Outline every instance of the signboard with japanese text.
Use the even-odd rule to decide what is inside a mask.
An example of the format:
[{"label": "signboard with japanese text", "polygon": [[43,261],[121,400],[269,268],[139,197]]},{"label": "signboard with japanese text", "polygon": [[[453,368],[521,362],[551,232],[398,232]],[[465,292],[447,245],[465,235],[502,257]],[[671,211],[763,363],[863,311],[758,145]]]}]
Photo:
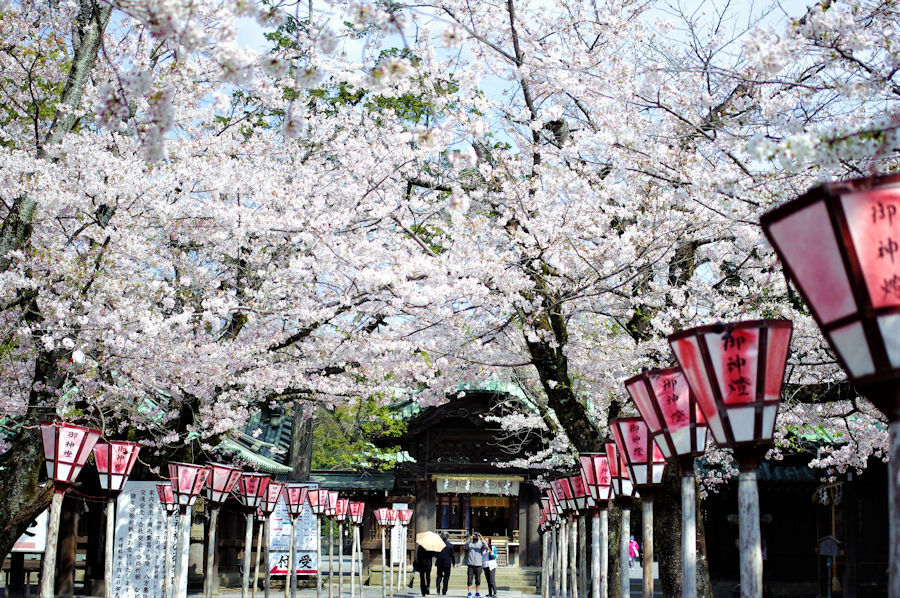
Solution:
[{"label": "signboard with japanese text", "polygon": [[[166,531],[166,512],[159,500],[155,482],[136,482],[128,481],[116,502],[115,549],[112,586],[115,598],[164,598],[162,591],[165,567]],[[172,517],[172,545],[169,561],[170,581],[174,570],[174,544],[177,537],[178,517]]]},{"label": "signboard with japanese text", "polygon": [[[402,552],[403,545],[402,545],[405,528],[398,522],[392,527],[390,534],[390,556],[392,564],[400,564],[404,556]],[[408,503],[392,503],[392,509],[397,510],[403,510],[408,509]]]},{"label": "signboard with japanese text", "polygon": [[46,547],[48,520],[48,512],[46,509],[36,518],[16,542],[11,550],[12,552],[33,553],[41,553],[45,551]]},{"label": "signboard with japanese text", "polygon": [[[276,508],[269,520],[270,530],[269,559],[269,574],[286,575],[289,569],[289,548],[290,536],[292,527],[287,507],[282,496],[277,504]],[[316,573],[318,564],[316,560],[317,554],[317,533],[316,518],[307,503],[296,521],[295,552],[297,575],[311,575]],[[309,488],[315,488],[318,484],[309,484]]]}]

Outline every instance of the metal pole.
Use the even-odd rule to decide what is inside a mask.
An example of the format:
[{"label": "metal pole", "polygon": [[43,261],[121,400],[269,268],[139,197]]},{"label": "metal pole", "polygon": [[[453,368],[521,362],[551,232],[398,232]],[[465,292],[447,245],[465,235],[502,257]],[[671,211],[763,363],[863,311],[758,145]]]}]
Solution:
[{"label": "metal pole", "polygon": [[214,579],[214,566],[215,544],[219,511],[219,507],[211,504],[210,509],[209,532],[207,549],[206,570],[206,598],[212,598],[215,584]]},{"label": "metal pole", "polygon": [[56,488],[52,498],[46,548],[44,556],[40,594],[40,598],[53,598],[55,594],[55,589],[56,559],[59,527],[62,503],[65,489]]},{"label": "metal pole", "polygon": [[592,598],[600,598],[601,573],[600,568],[600,514],[599,510],[594,510],[592,518],[591,543],[591,594]]},{"label": "metal pole", "polygon": [[644,498],[642,508],[643,564],[643,577],[642,594],[643,598],[652,598],[654,582],[653,575],[653,559],[654,555],[653,540],[653,502],[652,498]]},{"label": "metal pole", "polygon": [[328,531],[329,535],[329,554],[328,589],[328,598],[333,598],[333,568],[334,570],[333,555],[334,542],[333,535],[333,520],[329,519]]},{"label": "metal pole", "polygon": [[628,598],[630,595],[630,578],[629,555],[630,519],[630,509],[622,507],[620,539],[620,589],[622,598]]},{"label": "metal pole", "polygon": [[170,585],[172,557],[171,556],[172,532],[172,514],[167,511],[166,514],[166,534],[164,558],[163,591],[163,598],[169,598],[169,589]]},{"label": "metal pole", "polygon": [[342,521],[339,521],[338,528],[339,533],[338,548],[339,559],[338,564],[339,573],[338,582],[338,595],[340,598],[343,594],[343,534],[344,530]]},{"label": "metal pole", "polygon": [[316,561],[316,598],[320,597],[322,561],[321,558],[321,517],[317,513],[316,517],[317,535],[316,548],[317,546]]},{"label": "metal pole", "polygon": [[888,595],[892,598],[900,598],[900,418],[895,418],[889,424],[889,457],[888,504],[890,528],[889,537],[889,588]]},{"label": "metal pole", "polygon": [[577,538],[579,519],[578,515],[574,514],[571,522],[569,526],[569,546],[568,550],[570,583],[570,594],[571,598],[578,598],[578,593],[579,589],[578,584],[578,553]]},{"label": "metal pole", "polygon": [[290,570],[288,578],[290,587],[289,592],[290,598],[295,598],[296,594],[297,579],[296,578],[296,552],[295,545],[296,525],[297,517],[291,517],[291,530],[289,542],[289,564]]},{"label": "metal pole", "polygon": [[254,518],[252,512],[246,514],[245,536],[243,562],[242,598],[247,598],[250,582],[250,576],[252,549],[253,530]]},{"label": "metal pole", "polygon": [[260,566],[261,560],[263,528],[265,521],[264,519],[260,519],[257,534],[257,542],[256,559],[252,583],[251,593],[251,597],[255,598],[258,583]]},{"label": "metal pole", "polygon": [[269,548],[270,540],[270,519],[267,517],[262,521],[264,534],[263,548],[264,560],[263,558],[264,574],[264,594],[265,598],[269,598],[270,592],[270,568],[269,564],[270,558],[270,552]]},{"label": "metal pole", "polygon": [[682,478],[682,598],[697,598],[696,550],[696,493],[692,466]]},{"label": "metal pole", "polygon": [[762,598],[762,564],[759,519],[759,501],[756,470],[740,471],[739,478],[738,498],[740,551],[741,593],[742,598]]},{"label": "metal pole", "polygon": [[106,507],[106,533],[105,556],[105,569],[104,573],[105,585],[105,594],[106,598],[113,598],[113,571],[114,549],[115,523],[115,504],[114,499],[110,498],[107,502]]},{"label": "metal pole", "polygon": [[600,598],[607,598],[609,593],[608,581],[608,540],[609,536],[608,527],[608,509],[601,509],[599,515],[600,534],[599,549],[599,561],[600,571],[599,576]]},{"label": "metal pole", "polygon": [[383,526],[380,526],[381,530],[381,541],[382,563],[381,581],[382,589],[382,598],[386,598],[386,562],[385,539],[385,530]]}]

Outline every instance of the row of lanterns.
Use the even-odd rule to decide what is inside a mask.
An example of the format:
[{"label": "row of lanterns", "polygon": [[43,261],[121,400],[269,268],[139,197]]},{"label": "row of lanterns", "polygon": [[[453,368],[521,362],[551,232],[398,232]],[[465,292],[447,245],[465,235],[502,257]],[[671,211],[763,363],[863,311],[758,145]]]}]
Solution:
[{"label": "row of lanterns", "polygon": [[[349,520],[353,527],[351,562],[351,597],[356,595],[356,575],[362,576],[362,560],[359,528],[363,521],[365,504],[340,497],[338,492],[322,488],[310,488],[305,484],[276,482],[267,474],[245,471],[228,465],[213,463],[202,465],[186,463],[169,463],[169,481],[157,484],[158,497],[167,514],[165,562],[169,562],[172,538],[172,514],[180,515],[179,536],[177,540],[175,574],[172,587],[172,597],[186,596],[190,517],[190,510],[204,489],[210,516],[206,570],[206,597],[211,598],[213,590],[213,564],[218,516],[222,504],[234,493],[247,513],[243,571],[242,598],[248,596],[254,518],[258,521],[264,537],[258,545],[265,548],[264,562],[268,564],[269,529],[268,520],[283,497],[293,527],[307,504],[317,519],[317,563],[321,563],[321,516],[327,517],[338,523],[339,543],[339,595],[343,594],[343,523]],[[140,447],[137,443],[124,441],[99,442],[100,431],[63,422],[41,422],[43,444],[49,480],[53,480],[55,490],[51,504],[47,549],[44,560],[40,596],[46,598],[54,596],[56,544],[63,497],[68,488],[76,481],[89,455],[93,453],[102,488],[107,494],[105,574],[107,598],[113,596],[112,573],[114,541],[115,499],[122,490],[137,460]],[[292,598],[296,595],[295,533],[291,533],[289,542],[290,584]],[[411,519],[412,511],[391,511],[405,527]],[[167,567],[164,577],[163,596],[169,596],[169,572]],[[317,566],[317,596],[321,587],[321,566]],[[265,569],[265,594],[269,595],[269,570]],[[329,553],[330,573],[333,560],[333,541]],[[328,595],[332,596],[332,575],[329,574]],[[257,554],[257,576],[261,560]],[[375,518],[381,522],[378,509]]]},{"label": "row of lanterns", "polygon": [[[741,596],[756,598],[762,596],[762,565],[756,468],[771,445],[792,331],[791,321],[762,320],[699,327],[670,335],[669,344],[680,367],[645,372],[624,382],[642,417],[611,420],[614,442],[606,444],[606,453],[581,455],[581,476],[555,481],[543,501],[542,520],[546,550],[554,557],[544,561],[555,585],[555,595],[564,595],[566,542],[558,540],[565,528],[565,515],[572,521],[589,507],[594,513],[593,569],[593,598],[606,595],[606,557],[596,553],[606,549],[606,539],[599,537],[606,521],[604,508],[613,497],[630,497],[639,493],[644,499],[644,597],[652,595],[652,490],[661,483],[666,461],[682,464],[682,551],[683,597],[696,597],[696,522],[693,459],[704,451],[707,428],[718,446],[732,449],[739,468],[738,488]],[[888,488],[889,532],[889,596],[900,597],[900,174],[822,184],[761,217],[762,228],[853,386],[887,417],[890,437]],[[627,561],[628,511],[623,511],[623,562]],[[623,575],[623,595],[628,595],[627,576]],[[547,581],[542,594],[550,595]]]},{"label": "row of lanterns", "polygon": [[[387,558],[386,549],[386,531],[400,525],[403,532],[399,535],[400,545],[396,548],[401,557],[399,569],[396,579],[396,589],[401,590],[408,573],[406,560],[407,546],[407,530],[412,520],[413,510],[407,509],[378,508],[374,512],[374,516],[381,535],[381,555],[382,567],[381,576],[382,598],[394,598],[394,585],[393,558]],[[388,571],[386,580],[385,565]]]}]

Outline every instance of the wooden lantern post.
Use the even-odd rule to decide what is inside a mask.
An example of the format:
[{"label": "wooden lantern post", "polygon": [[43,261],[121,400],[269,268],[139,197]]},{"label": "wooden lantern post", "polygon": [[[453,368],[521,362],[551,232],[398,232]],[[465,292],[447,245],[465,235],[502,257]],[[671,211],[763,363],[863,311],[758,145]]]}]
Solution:
[{"label": "wooden lantern post", "polygon": [[208,536],[205,584],[205,592],[206,598],[212,598],[217,585],[215,578],[214,565],[215,560],[217,527],[220,508],[235,487],[242,473],[241,469],[227,465],[215,463],[211,463],[206,466],[209,471],[207,478],[206,497],[209,514],[209,532]]},{"label": "wooden lantern post", "polygon": [[161,504],[165,510],[166,516],[166,535],[164,553],[163,598],[169,598],[169,592],[172,569],[172,517],[177,511],[177,506],[172,489],[171,482],[156,483],[157,493]]},{"label": "wooden lantern post", "polygon": [[706,421],[694,395],[690,391],[686,378],[680,368],[668,368],[644,372],[626,381],[625,386],[647,425],[651,435],[667,461],[680,463],[682,475],[682,598],[697,598],[696,550],[696,495],[694,473],[694,459],[705,452],[707,436]]},{"label": "wooden lantern post", "polygon": [[400,557],[401,558],[398,575],[397,589],[401,591],[405,579],[408,574],[407,561],[407,539],[408,529],[413,517],[413,510],[409,509],[397,510],[398,516],[398,521],[402,530],[401,538]]},{"label": "wooden lantern post", "polygon": [[741,590],[743,598],[759,598],[762,594],[762,562],[759,523],[759,504],[756,470],[767,450],[773,446],[773,435],[793,325],[788,320],[757,320],[697,327],[670,335],[669,342],[718,446],[733,449],[740,470],[738,487],[741,570]]},{"label": "wooden lantern post", "polygon": [[106,598],[112,598],[114,593],[112,581],[113,577],[113,565],[114,557],[116,498],[121,492],[131,472],[136,461],[140,447],[138,443],[123,441],[112,441],[108,442],[97,442],[93,449],[94,461],[99,475],[101,487],[107,494],[106,514],[105,561],[104,573]]},{"label": "wooden lantern post", "polygon": [[[237,497],[245,509],[246,519],[243,564],[242,598],[247,598],[250,593],[250,584],[253,534],[255,515],[267,492],[268,486],[271,482],[271,477],[267,474],[252,472],[242,472],[237,484]],[[253,587],[255,588],[257,579],[253,579]]]},{"label": "wooden lantern post", "polygon": [[202,490],[210,471],[201,465],[186,463],[173,462],[168,464],[170,478],[176,504],[178,505],[180,526],[176,546],[175,580],[172,594],[174,598],[186,598],[191,518],[191,509]]},{"label": "wooden lantern post", "polygon": [[349,498],[338,497],[336,505],[334,519],[338,524],[338,597],[343,596],[343,542],[344,524],[348,517],[349,505]]},{"label": "wooden lantern post", "polygon": [[297,586],[296,563],[296,524],[297,520],[301,515],[307,503],[307,495],[309,490],[306,484],[293,483],[289,483],[285,485],[284,493],[284,497],[291,521],[291,530],[289,544],[289,572],[288,576],[289,594],[290,598],[295,598]]},{"label": "wooden lantern post", "polygon": [[322,563],[321,552],[321,517],[324,513],[327,506],[329,494],[329,490],[322,488],[308,490],[307,499],[311,509],[316,518],[316,534],[317,538],[316,545],[316,597],[320,597]]},{"label": "wooden lantern post", "polygon": [[351,552],[351,598],[354,598],[356,587],[356,575],[359,574],[359,580],[360,596],[362,589],[362,560],[360,540],[360,530],[364,517],[365,503],[360,501],[353,501],[348,504],[349,513],[349,517],[352,527]]},{"label": "wooden lantern post", "polygon": [[259,506],[259,510],[263,532],[263,562],[265,567],[264,574],[264,594],[265,598],[269,598],[270,594],[270,576],[271,568],[269,564],[270,524],[270,519],[272,514],[276,508],[284,490],[285,484],[280,482],[271,481],[266,489],[265,495]]},{"label": "wooden lantern post", "polygon": [[374,512],[376,523],[380,531],[381,541],[382,570],[381,575],[382,598],[386,598],[387,594],[386,589],[386,571],[387,565],[386,558],[385,535],[386,528],[392,525],[389,513],[393,510],[386,508],[378,508]]},{"label": "wooden lantern post", "polygon": [[337,510],[337,504],[339,500],[339,493],[335,491],[328,491],[324,507],[323,514],[329,518],[329,552],[328,593],[328,598],[333,598],[333,582],[334,564],[333,559],[334,549],[333,526]]},{"label": "wooden lantern post", "polygon": [[890,434],[888,499],[889,507],[889,595],[893,598],[900,596],[900,340],[900,185],[900,174],[829,183],[813,188],[800,197],[762,216],[762,228],[775,249],[789,277],[795,284],[854,387],[887,416]]},{"label": "wooden lantern post", "polygon": [[622,596],[630,596],[630,571],[627,564],[629,559],[630,509],[634,498],[639,496],[633,484],[625,463],[625,459],[615,442],[606,442],[605,446],[610,472],[610,479],[613,489],[616,503],[621,511],[620,540],[619,550],[620,572],[620,591]]},{"label": "wooden lantern post", "polygon": [[643,575],[642,592],[643,598],[653,598],[653,575],[652,564],[654,556],[653,543],[653,497],[657,488],[662,485],[666,462],[658,446],[649,433],[649,428],[642,418],[617,418],[610,422],[618,449],[625,461],[632,482],[642,496],[642,507]]},{"label": "wooden lantern post", "polygon": [[582,453],[579,457],[582,479],[593,501],[592,518],[592,533],[591,578],[592,598],[608,598],[608,504],[614,497],[610,474],[609,459],[605,453]]},{"label": "wooden lantern post", "polygon": [[54,491],[49,518],[47,543],[44,558],[40,592],[40,598],[52,598],[55,594],[56,558],[61,511],[64,494],[77,478],[100,435],[99,430],[61,422],[41,422],[42,440],[48,476],[54,483]]}]

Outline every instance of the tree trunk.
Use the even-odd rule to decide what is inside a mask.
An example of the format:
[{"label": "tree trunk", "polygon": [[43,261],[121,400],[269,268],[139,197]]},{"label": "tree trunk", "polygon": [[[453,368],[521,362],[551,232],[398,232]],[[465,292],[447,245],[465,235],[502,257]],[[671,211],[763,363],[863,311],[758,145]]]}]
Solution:
[{"label": "tree trunk", "polygon": [[289,464],[292,470],[288,477],[290,481],[301,482],[308,481],[311,469],[313,441],[313,418],[304,419],[304,411],[299,404],[295,404],[294,409]]}]

